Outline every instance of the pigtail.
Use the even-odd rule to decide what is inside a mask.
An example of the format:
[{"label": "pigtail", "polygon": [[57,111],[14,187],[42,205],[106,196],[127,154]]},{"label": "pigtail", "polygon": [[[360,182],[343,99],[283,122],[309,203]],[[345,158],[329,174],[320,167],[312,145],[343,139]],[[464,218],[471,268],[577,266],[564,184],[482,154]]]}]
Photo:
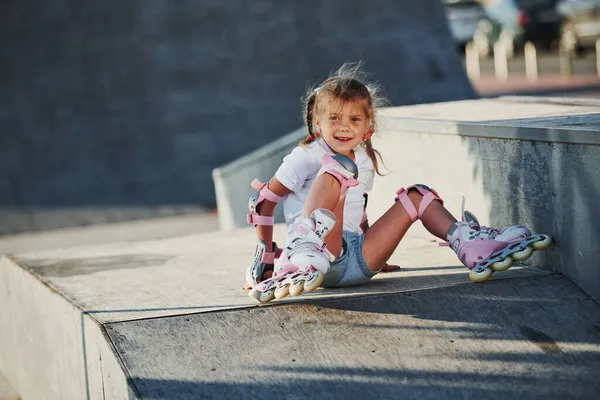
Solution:
[{"label": "pigtail", "polygon": [[375,170],[378,175],[383,176],[379,169],[379,160],[383,161],[382,157],[379,151],[373,148],[371,140],[371,138],[370,138],[363,142],[363,145],[365,149],[367,154],[372,161]]},{"label": "pigtail", "polygon": [[309,135],[305,139],[300,142],[300,145],[307,145],[313,142],[318,138],[318,134],[314,130],[314,113],[317,96],[318,93],[317,90],[312,90],[306,101],[304,116],[305,123],[307,127]]}]

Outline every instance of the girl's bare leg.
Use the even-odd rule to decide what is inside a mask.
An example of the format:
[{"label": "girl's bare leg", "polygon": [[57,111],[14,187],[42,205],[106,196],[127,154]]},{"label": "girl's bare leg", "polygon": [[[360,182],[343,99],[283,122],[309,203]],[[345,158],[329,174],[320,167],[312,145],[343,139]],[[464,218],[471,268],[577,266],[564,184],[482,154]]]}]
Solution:
[{"label": "girl's bare leg", "polygon": [[318,177],[312,186],[304,208],[303,216],[308,217],[314,210],[319,208],[323,208],[333,212],[336,218],[336,222],[333,229],[327,235],[324,240],[328,249],[334,256],[339,257],[342,247],[343,213],[345,197],[340,199],[341,185],[337,179],[328,173],[324,173]]},{"label": "girl's bare leg", "polygon": [[[363,245],[363,252],[365,260],[370,270],[375,271],[379,270],[391,256],[394,251],[412,224],[411,218],[400,202],[396,202],[377,222],[375,222],[365,234],[365,239]],[[431,233],[442,240],[446,240],[446,234],[451,226],[456,220],[443,206],[439,201],[436,200],[431,202],[424,212],[421,220],[426,229]],[[418,211],[421,200],[424,197],[416,190],[409,190],[408,196],[414,206]]]}]

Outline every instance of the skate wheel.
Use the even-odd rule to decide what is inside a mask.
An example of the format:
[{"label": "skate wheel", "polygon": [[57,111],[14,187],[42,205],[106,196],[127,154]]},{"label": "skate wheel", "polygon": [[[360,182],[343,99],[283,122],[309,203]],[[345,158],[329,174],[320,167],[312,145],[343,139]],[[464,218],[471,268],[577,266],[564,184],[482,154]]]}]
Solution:
[{"label": "skate wheel", "polygon": [[263,303],[269,302],[274,299],[274,290],[270,290],[266,292],[262,292],[260,295],[259,301]]},{"label": "skate wheel", "polygon": [[293,296],[297,296],[301,294],[304,290],[304,281],[302,280],[298,280],[300,281],[294,282],[289,286],[289,294]]},{"label": "skate wheel", "polygon": [[269,290],[265,292],[260,292],[254,289],[250,291],[249,296],[262,303],[265,303],[270,301],[274,299],[274,290]]},{"label": "skate wheel", "polygon": [[316,271],[318,272],[315,272],[312,278],[304,283],[304,292],[310,293],[311,292],[315,291],[322,283],[324,279],[324,274],[320,273],[322,272]]},{"label": "skate wheel", "polygon": [[500,261],[494,263],[490,266],[493,271],[498,272],[506,271],[507,270],[512,266],[513,260],[511,257],[506,257],[504,260]]},{"label": "skate wheel", "polygon": [[263,303],[267,303],[275,298],[275,292],[272,288],[271,290],[267,290],[266,292],[260,292],[256,290],[253,290],[249,293],[250,297],[255,297],[253,298]]},{"label": "skate wheel", "polygon": [[532,243],[531,246],[536,250],[543,250],[548,248],[553,244],[553,240],[551,236],[544,234],[541,235],[543,238],[537,241]]},{"label": "skate wheel", "polygon": [[494,272],[491,268],[487,267],[482,271],[477,273],[475,269],[474,269],[470,271],[469,276],[472,281],[478,283],[484,282],[488,280]]},{"label": "skate wheel", "polygon": [[282,284],[284,285],[279,286],[275,289],[274,296],[274,297],[278,299],[282,299],[289,295],[289,284]]},{"label": "skate wheel", "polygon": [[533,248],[530,246],[526,246],[524,249],[511,254],[510,257],[511,257],[516,261],[523,261],[529,258],[533,253]]}]

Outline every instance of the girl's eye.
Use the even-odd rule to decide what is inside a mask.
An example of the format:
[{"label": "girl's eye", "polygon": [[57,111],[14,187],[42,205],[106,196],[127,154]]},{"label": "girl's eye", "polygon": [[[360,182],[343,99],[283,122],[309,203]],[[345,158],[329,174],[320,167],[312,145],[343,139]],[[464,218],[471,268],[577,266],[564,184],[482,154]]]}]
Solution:
[{"label": "girl's eye", "polygon": [[330,118],[328,119],[332,120],[336,120],[339,118],[336,116],[330,116]]},{"label": "girl's eye", "polygon": [[357,122],[361,121],[361,118],[357,117],[355,117],[351,119],[353,120],[351,121]]}]

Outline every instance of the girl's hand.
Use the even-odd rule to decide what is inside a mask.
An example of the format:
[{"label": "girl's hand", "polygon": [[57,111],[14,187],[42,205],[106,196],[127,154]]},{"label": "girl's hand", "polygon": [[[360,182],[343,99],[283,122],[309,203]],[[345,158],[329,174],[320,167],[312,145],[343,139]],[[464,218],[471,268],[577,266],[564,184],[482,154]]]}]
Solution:
[{"label": "girl's hand", "polygon": [[382,272],[390,272],[397,271],[401,269],[401,267],[397,265],[389,265],[387,262],[383,267],[381,271]]}]

